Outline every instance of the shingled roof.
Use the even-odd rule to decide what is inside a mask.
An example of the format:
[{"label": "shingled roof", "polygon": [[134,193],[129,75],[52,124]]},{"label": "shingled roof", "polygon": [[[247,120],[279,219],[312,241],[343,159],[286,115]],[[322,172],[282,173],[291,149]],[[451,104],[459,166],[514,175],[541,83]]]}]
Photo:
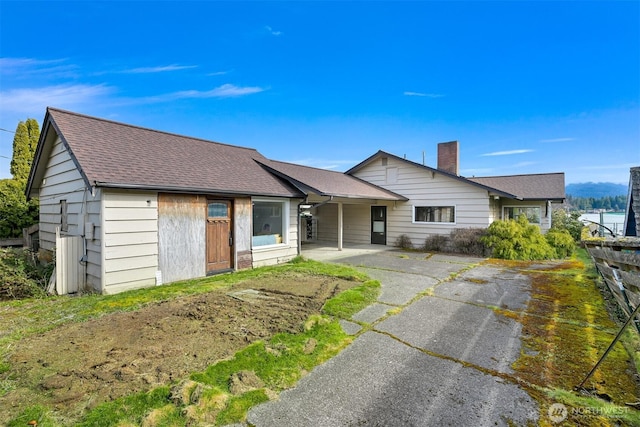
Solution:
[{"label": "shingled roof", "polygon": [[311,192],[323,196],[330,196],[350,198],[361,198],[383,200],[407,200],[407,198],[344,173],[272,160],[258,161],[274,173],[290,182],[305,193]]},{"label": "shingled roof", "polygon": [[267,162],[266,158],[254,149],[235,146],[148,129],[48,107],[43,126],[43,132],[34,163],[39,170],[33,171],[29,181],[29,191],[33,195],[33,187],[39,186],[47,164],[40,164],[39,157],[43,156],[45,135],[52,127],[65,145],[88,185],[108,187],[232,194],[295,197],[303,196],[300,191],[287,182],[267,171],[258,162]]},{"label": "shingled roof", "polygon": [[534,174],[467,178],[471,181],[515,195],[520,199],[525,200],[548,200],[563,201],[565,198],[565,184],[564,173],[547,173],[543,174]]}]

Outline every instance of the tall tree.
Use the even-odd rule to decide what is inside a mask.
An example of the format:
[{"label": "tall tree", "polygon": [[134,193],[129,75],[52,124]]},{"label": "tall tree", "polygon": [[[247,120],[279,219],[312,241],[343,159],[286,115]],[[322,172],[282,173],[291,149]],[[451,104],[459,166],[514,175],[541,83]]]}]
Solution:
[{"label": "tall tree", "polygon": [[30,118],[23,122],[19,122],[17,126],[13,142],[13,156],[11,162],[10,168],[13,178],[26,184],[35,153],[36,148],[40,132],[38,122],[34,119]]},{"label": "tall tree", "polygon": [[25,190],[39,136],[39,125],[35,119],[27,119],[27,122],[19,122],[15,134],[13,144],[13,153],[10,168],[13,178],[0,180],[0,238],[21,237],[22,229],[38,222],[39,212],[39,202],[33,199],[27,201]]}]

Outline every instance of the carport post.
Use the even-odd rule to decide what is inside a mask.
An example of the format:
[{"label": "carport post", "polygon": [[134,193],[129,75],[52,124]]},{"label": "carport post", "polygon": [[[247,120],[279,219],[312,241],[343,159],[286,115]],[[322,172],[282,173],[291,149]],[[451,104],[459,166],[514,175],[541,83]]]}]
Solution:
[{"label": "carport post", "polygon": [[343,246],[343,206],[342,202],[338,202],[338,250],[342,252]]}]

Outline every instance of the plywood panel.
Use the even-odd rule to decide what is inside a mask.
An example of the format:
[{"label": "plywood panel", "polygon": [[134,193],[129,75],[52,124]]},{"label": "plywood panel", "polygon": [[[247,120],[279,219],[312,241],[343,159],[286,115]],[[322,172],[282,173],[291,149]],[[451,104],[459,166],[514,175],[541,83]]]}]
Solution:
[{"label": "plywood panel", "polygon": [[159,268],[162,272],[164,283],[205,276],[206,262],[206,196],[192,195],[160,194],[158,200],[158,240]]},{"label": "plywood panel", "polygon": [[252,220],[252,206],[250,198],[238,198],[234,200],[234,208],[235,212],[234,216],[235,226],[235,232],[234,234],[236,250],[239,253],[251,250],[251,242],[252,230],[251,226]]}]

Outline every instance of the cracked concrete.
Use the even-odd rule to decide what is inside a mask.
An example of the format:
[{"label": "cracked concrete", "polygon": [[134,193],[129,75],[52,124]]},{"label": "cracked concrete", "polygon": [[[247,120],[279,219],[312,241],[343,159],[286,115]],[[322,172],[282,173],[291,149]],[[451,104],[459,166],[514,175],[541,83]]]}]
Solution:
[{"label": "cracked concrete", "polygon": [[[523,311],[529,298],[527,277],[479,263],[482,259],[444,255],[408,254],[368,247],[331,255],[328,249],[320,250],[316,259],[353,265],[383,283],[379,301],[354,316],[354,320],[370,324],[372,328],[363,332],[352,322],[341,322],[357,337],[352,344],[334,358],[315,369],[293,388],[282,393],[279,399],[255,407],[248,413],[248,424],[258,426],[353,426],[357,425],[388,426],[404,425],[417,426],[454,425],[497,426],[537,424],[539,407],[511,375],[511,365],[519,356],[521,324],[512,318]],[[314,251],[305,251],[305,257],[314,258]],[[509,310],[512,316],[504,316],[499,310]]]}]

